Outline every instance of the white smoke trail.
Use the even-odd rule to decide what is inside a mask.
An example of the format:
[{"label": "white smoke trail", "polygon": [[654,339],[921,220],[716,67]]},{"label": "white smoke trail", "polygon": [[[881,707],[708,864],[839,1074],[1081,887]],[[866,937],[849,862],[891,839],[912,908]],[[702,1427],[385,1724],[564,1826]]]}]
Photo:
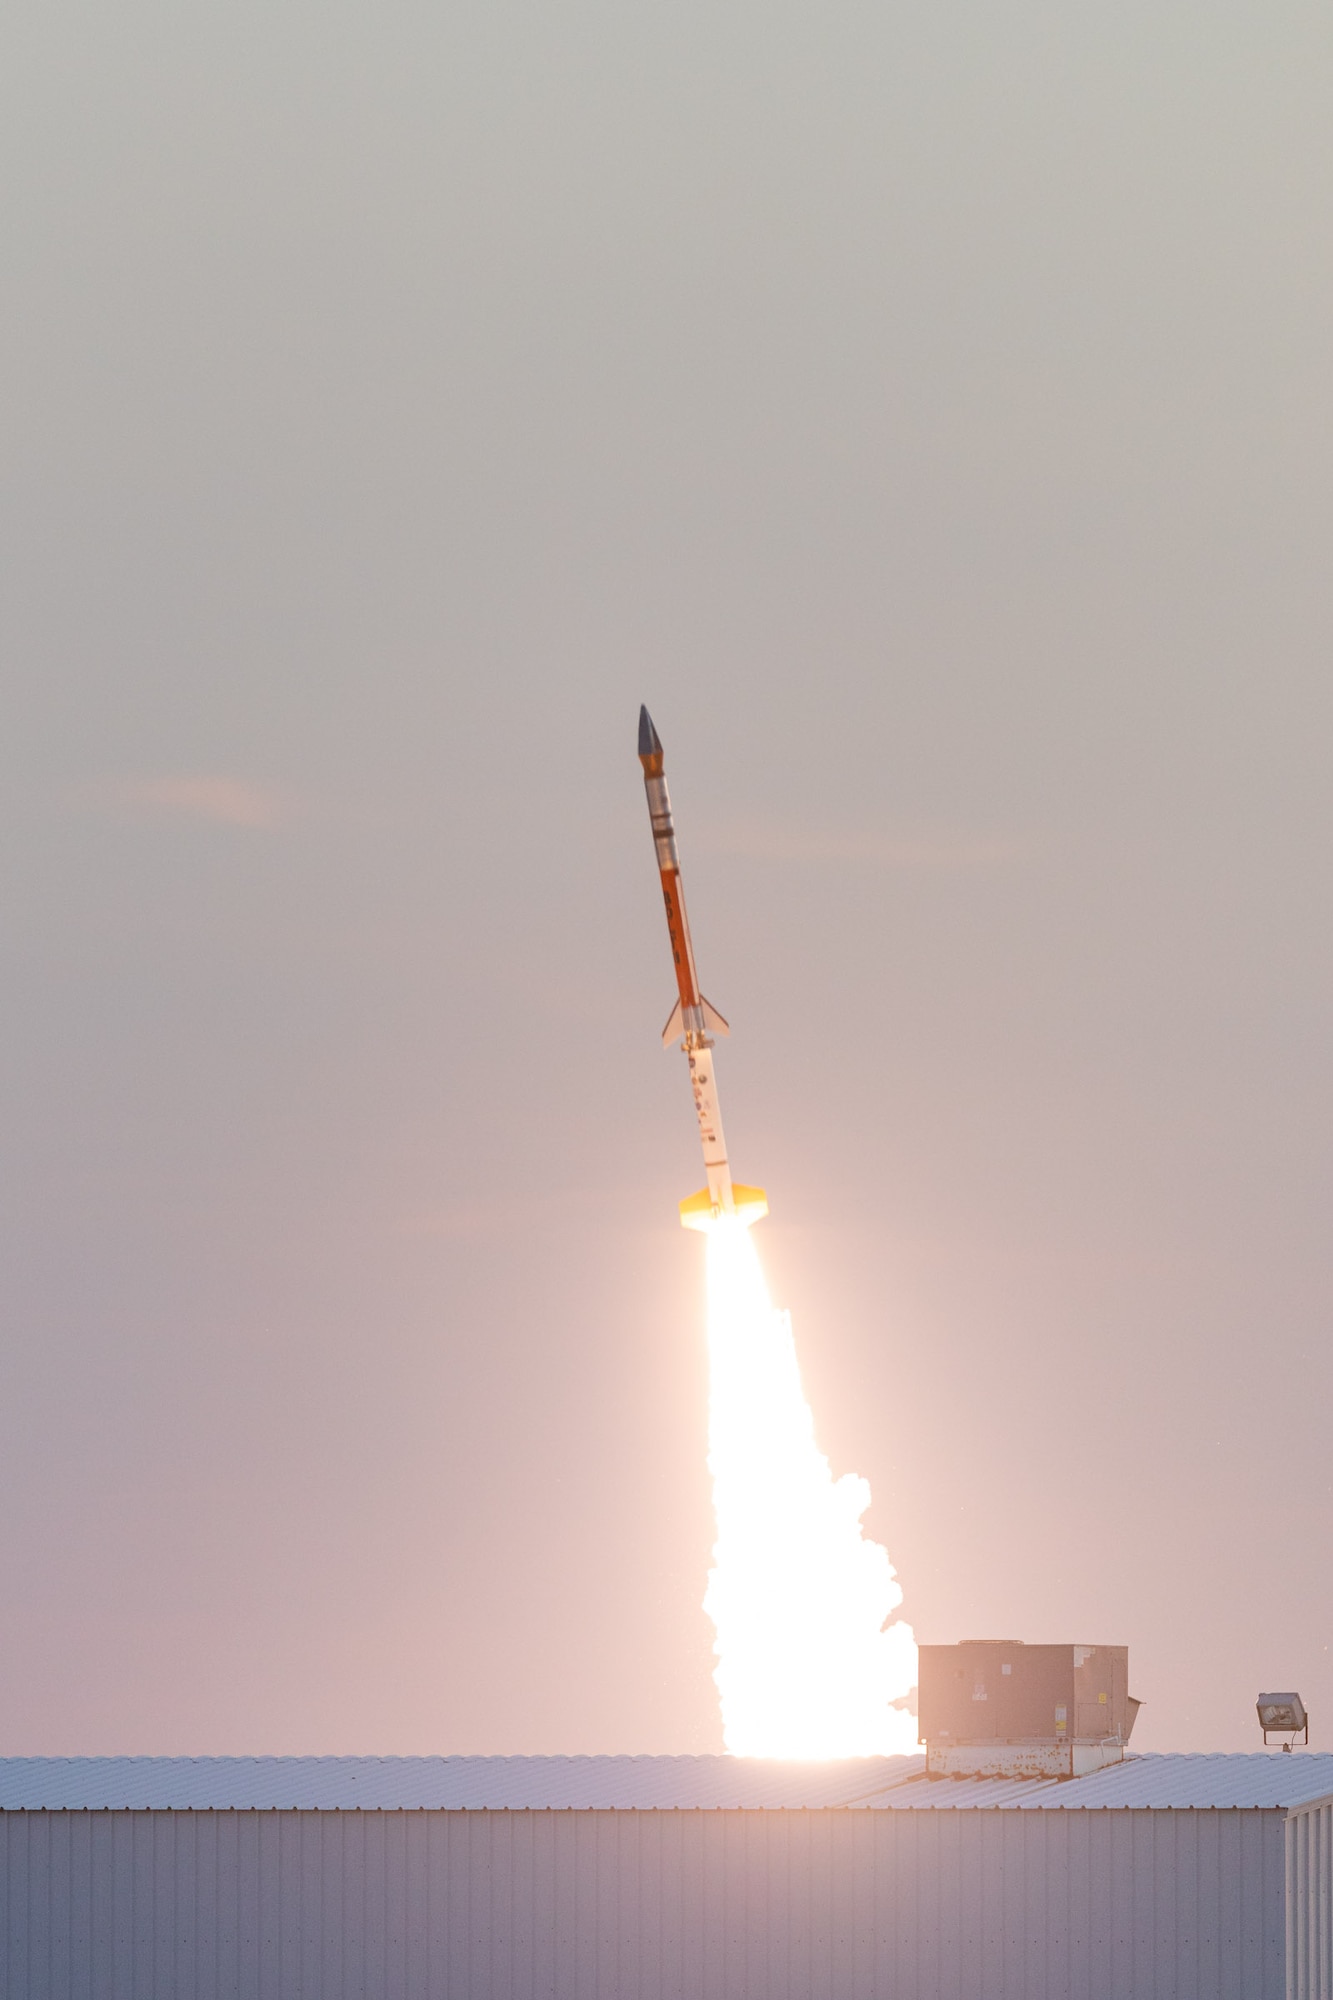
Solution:
[{"label": "white smoke trail", "polygon": [[916,1644],[909,1624],[885,1622],[903,1598],[886,1550],[864,1536],[860,1519],[871,1498],[867,1481],[851,1473],[836,1480],[814,1439],[812,1416],[803,1394],[788,1314],[773,1309],[749,1230],[723,1221],[707,1233],[709,1342],[711,1370],[710,1450],[717,1537],[704,1607],[716,1627],[717,1679],[726,1749],[737,1755],[815,1759],[915,1751],[916,1718],[891,1704],[908,1694],[916,1682]]}]

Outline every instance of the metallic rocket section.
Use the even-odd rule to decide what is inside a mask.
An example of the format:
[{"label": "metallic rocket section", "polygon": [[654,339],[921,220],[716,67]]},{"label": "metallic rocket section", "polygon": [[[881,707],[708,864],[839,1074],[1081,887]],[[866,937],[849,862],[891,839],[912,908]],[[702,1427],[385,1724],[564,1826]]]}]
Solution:
[{"label": "metallic rocket section", "polygon": [[645,705],[640,711],[638,753],[642,765],[679,995],[662,1035],[664,1047],[679,1040],[687,1056],[708,1185],[679,1205],[683,1227],[705,1229],[720,1215],[734,1216],[749,1226],[769,1211],[765,1191],[732,1182],[713,1072],[713,1033],[729,1034],[727,1022],[703,996],[699,986],[686,910],[661,742]]}]

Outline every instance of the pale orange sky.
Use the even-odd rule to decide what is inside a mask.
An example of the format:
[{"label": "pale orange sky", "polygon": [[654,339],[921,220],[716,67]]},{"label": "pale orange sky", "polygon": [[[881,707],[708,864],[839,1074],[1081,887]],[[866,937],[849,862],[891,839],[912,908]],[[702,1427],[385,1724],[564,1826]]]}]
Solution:
[{"label": "pale orange sky", "polygon": [[0,1395],[0,1752],[690,1751],[720,1746],[703,1596],[710,1548],[699,1248],[674,1222],[700,1171],[683,1065],[658,1047],[673,992],[634,742],[641,699],[664,737],[703,986],[734,1025],[717,1065],[735,1170],[770,1191],[761,1247],[835,1472],[863,1473],[918,1636],[1128,1642],[1142,1748],[1252,1748],[1256,1691],[1291,1685],[1333,1717],[1328,1610],[1333,1172],[1329,558],[1333,22],[1317,5],[828,5],[159,7],[37,9],[6,25],[0,55],[4,589]]}]

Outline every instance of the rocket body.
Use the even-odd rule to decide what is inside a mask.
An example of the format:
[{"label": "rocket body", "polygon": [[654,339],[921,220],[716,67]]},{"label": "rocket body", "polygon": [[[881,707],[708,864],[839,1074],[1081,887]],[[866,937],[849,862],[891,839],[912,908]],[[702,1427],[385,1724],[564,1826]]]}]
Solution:
[{"label": "rocket body", "polygon": [[661,743],[645,706],[640,715],[638,754],[642,765],[679,996],[661,1038],[666,1046],[679,1039],[687,1057],[707,1179],[706,1187],[680,1204],[682,1226],[703,1229],[720,1216],[735,1217],[748,1225],[768,1212],[765,1191],[734,1183],[730,1172],[713,1068],[713,1039],[710,1030],[728,1034],[727,1023],[703,996],[699,985],[687,915]]}]

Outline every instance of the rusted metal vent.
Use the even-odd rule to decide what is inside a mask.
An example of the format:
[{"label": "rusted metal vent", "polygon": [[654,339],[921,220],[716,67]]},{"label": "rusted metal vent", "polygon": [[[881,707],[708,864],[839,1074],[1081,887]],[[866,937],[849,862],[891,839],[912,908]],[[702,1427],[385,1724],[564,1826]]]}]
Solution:
[{"label": "rusted metal vent", "polygon": [[1128,1648],[1123,1646],[1043,1645],[984,1640],[920,1647],[918,1707],[920,1736],[927,1746],[927,1770],[933,1776],[1076,1777],[1121,1760],[1140,1703],[1128,1694]]}]

